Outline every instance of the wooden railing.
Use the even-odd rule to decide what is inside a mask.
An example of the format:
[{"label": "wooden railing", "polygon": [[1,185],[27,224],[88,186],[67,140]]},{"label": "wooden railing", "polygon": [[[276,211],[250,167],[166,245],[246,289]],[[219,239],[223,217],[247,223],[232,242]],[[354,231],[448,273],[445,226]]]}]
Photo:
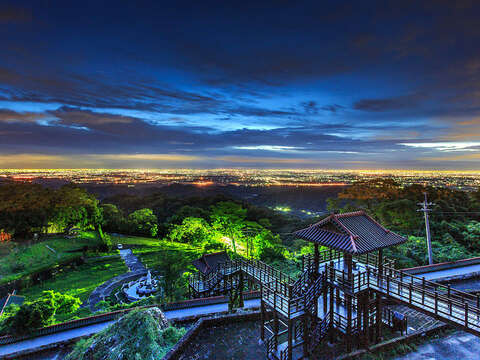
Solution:
[{"label": "wooden railing", "polygon": [[388,267],[381,275],[377,269],[368,269],[369,286],[374,289],[383,293],[388,296],[395,298],[445,320],[458,324],[468,330],[480,333],[480,313],[479,304],[480,300],[479,296],[463,292],[438,283],[426,280]]},{"label": "wooden railing", "polygon": [[[379,260],[377,255],[372,253],[366,253],[368,254],[354,255],[353,260],[360,263],[365,265],[369,265],[377,268],[379,264]],[[331,249],[330,249],[319,252],[319,264],[332,261],[338,260],[343,258],[343,253]],[[302,256],[302,267],[303,271],[313,271],[314,265],[314,254],[307,254]],[[387,258],[383,258],[383,266],[386,267],[394,268],[395,261]]]},{"label": "wooden railing", "polygon": [[267,352],[267,354],[273,355],[276,357],[275,355],[277,350],[278,344],[277,336],[273,335],[267,339],[265,343]]},{"label": "wooden railing", "polygon": [[[367,254],[355,255],[353,256],[353,260],[368,265],[379,268],[379,260],[377,255],[373,253],[365,253]],[[389,259],[384,257],[382,263],[383,261],[383,266],[386,267],[394,268],[395,261],[393,259]]]},{"label": "wooden railing", "polygon": [[330,310],[324,316],[322,320],[315,322],[313,326],[309,331],[309,338],[308,345],[307,349],[308,353],[312,353],[320,343],[323,338],[327,335],[330,327],[329,318],[330,320]]},{"label": "wooden railing", "polygon": [[[343,253],[340,252],[336,250],[331,249],[327,249],[319,252],[319,264],[321,263],[339,259],[343,257]],[[312,254],[307,254],[302,256],[302,267],[303,271],[305,271],[310,268],[313,269],[314,267],[314,255]]]},{"label": "wooden railing", "polygon": [[[346,333],[347,332],[348,324],[348,319],[344,316],[336,312],[334,312],[333,317],[333,327],[342,331]],[[351,330],[351,334],[353,334],[358,333],[359,329],[359,318],[357,317],[353,317],[351,323],[352,325]]]},{"label": "wooden railing", "polygon": [[267,280],[270,278],[274,278],[283,283],[288,284],[293,284],[294,282],[293,278],[289,276],[267,264],[259,260],[253,259],[251,260],[243,258],[239,258],[232,261],[239,266],[243,271],[261,281]]},{"label": "wooden railing", "polygon": [[304,303],[305,309],[309,311],[311,313],[313,313],[313,308],[315,305],[320,295],[322,290],[325,285],[325,275],[321,274],[308,288],[305,292],[304,295]]}]

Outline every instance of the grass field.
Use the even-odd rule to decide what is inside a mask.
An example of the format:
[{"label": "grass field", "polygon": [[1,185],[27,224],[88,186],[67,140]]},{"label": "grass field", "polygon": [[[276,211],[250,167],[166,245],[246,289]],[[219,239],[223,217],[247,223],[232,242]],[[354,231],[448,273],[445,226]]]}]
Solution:
[{"label": "grass field", "polygon": [[88,261],[84,264],[78,266],[74,269],[62,272],[58,274],[54,278],[20,291],[19,294],[25,296],[27,300],[33,300],[41,295],[42,291],[47,290],[54,290],[61,293],[78,297],[84,302],[93,290],[107,280],[128,271],[128,269],[123,261],[119,256],[113,258],[97,259]]},{"label": "grass field", "polygon": [[84,245],[97,246],[100,241],[94,232],[83,232],[75,238],[57,237],[35,243],[30,245],[26,244],[19,244],[12,242],[0,244],[0,284],[20,278],[37,271],[51,267],[57,264],[79,256],[82,252],[70,252],[76,250],[81,250]]}]

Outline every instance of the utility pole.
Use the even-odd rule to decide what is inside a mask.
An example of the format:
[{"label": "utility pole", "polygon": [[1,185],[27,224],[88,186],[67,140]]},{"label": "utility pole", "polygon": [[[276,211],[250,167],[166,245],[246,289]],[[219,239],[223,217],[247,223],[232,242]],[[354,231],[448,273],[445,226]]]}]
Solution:
[{"label": "utility pole", "polygon": [[426,231],[427,246],[429,262],[430,265],[433,264],[433,256],[431,242],[431,238],[429,222],[429,217],[428,213],[432,210],[428,207],[436,204],[432,203],[428,203],[427,200],[427,194],[428,193],[424,192],[424,202],[420,203],[417,204],[421,206],[422,207],[416,211],[424,212],[425,223]]}]

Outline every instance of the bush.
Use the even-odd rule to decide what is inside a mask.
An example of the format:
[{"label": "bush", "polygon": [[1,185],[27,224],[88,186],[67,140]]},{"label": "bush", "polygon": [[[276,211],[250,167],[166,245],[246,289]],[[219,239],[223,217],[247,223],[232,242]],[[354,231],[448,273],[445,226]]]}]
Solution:
[{"label": "bush", "polygon": [[33,302],[28,302],[24,303],[4,321],[4,328],[14,335],[22,335],[31,333],[37,329],[50,325],[54,323],[56,314],[64,314],[71,313],[77,310],[81,303],[80,299],[69,295],[64,295],[51,290],[44,291],[42,297]]},{"label": "bush", "polygon": [[115,323],[87,340],[81,341],[76,344],[73,350],[67,357],[68,360],[112,360],[161,359],[168,351],[185,333],[185,329],[178,329],[171,327],[161,311],[157,308],[144,309],[134,310],[122,317]]}]

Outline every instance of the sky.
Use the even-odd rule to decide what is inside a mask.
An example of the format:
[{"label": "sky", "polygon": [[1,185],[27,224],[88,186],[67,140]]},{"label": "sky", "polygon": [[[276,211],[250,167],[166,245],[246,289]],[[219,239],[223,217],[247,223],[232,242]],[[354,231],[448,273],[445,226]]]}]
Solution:
[{"label": "sky", "polygon": [[392,1],[199,1],[17,1],[0,1],[0,168],[255,168],[480,170],[480,2],[440,0]]}]

